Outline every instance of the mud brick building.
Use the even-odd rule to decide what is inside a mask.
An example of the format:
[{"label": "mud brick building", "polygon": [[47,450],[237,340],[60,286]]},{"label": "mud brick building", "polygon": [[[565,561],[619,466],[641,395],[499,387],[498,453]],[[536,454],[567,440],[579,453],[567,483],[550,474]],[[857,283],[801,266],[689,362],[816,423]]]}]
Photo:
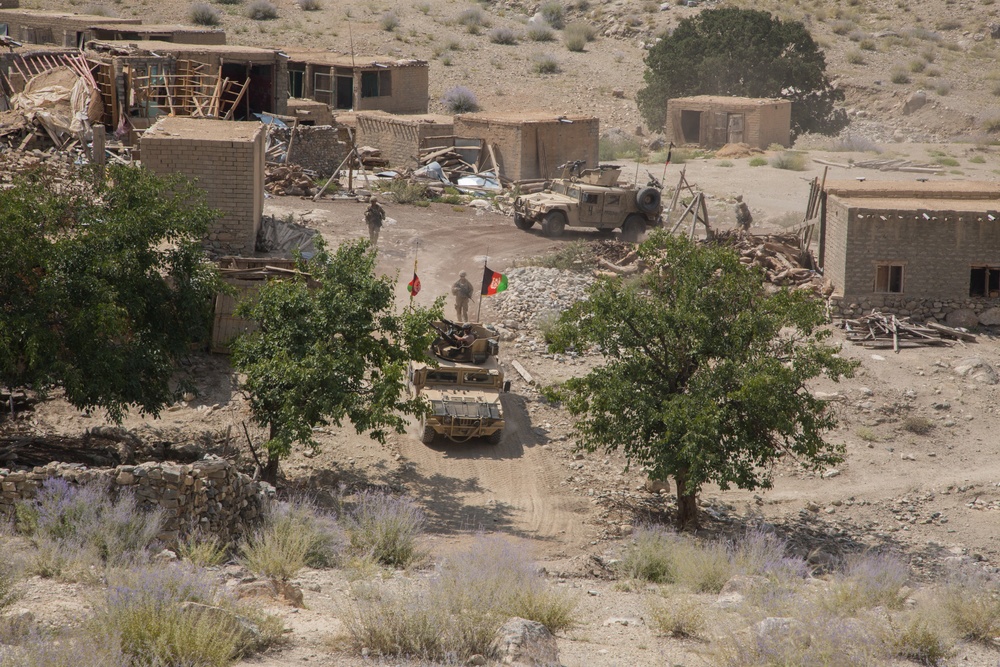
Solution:
[{"label": "mud brick building", "polygon": [[226,45],[226,32],[220,29],[166,24],[143,24],[137,25],[133,23],[120,21],[116,23],[91,26],[87,40],[154,41],[191,44],[214,45]]},{"label": "mud brick building", "polygon": [[408,115],[394,115],[381,112],[363,112],[356,115],[357,143],[378,148],[391,167],[397,169],[419,167],[420,149],[436,146],[452,145],[454,141],[454,125],[452,117],[432,114]]},{"label": "mud brick building", "polygon": [[160,120],[142,135],[140,146],[143,166],[159,174],[179,174],[197,181],[197,185],[205,191],[207,204],[223,214],[210,231],[205,245],[218,254],[253,254],[261,221],[264,196],[264,126],[257,122],[240,122],[177,117],[168,117]]},{"label": "mud brick building", "polygon": [[95,40],[88,43],[88,48],[101,54],[101,59],[113,63],[112,77],[119,89],[120,96],[125,96],[121,78],[125,68],[139,62],[143,71],[151,73],[150,65],[157,74],[177,74],[176,62],[193,63],[200,66],[201,75],[215,75],[241,84],[249,79],[247,90],[237,105],[236,120],[253,120],[253,114],[268,113],[285,114],[287,109],[287,57],[278,50],[234,45],[172,43],[159,41]]},{"label": "mud brick building", "polygon": [[52,44],[65,47],[82,48],[87,40],[92,38],[92,29],[97,26],[108,25],[140,25],[141,19],[126,19],[85,14],[16,8],[17,9],[0,9],[0,35],[6,35],[17,41],[34,44]]},{"label": "mud brick building", "polygon": [[548,112],[529,112],[525,113],[478,113],[457,115],[453,124],[456,137],[481,140],[493,148],[503,178],[511,181],[552,178],[559,175],[558,166],[570,161],[583,160],[588,168],[599,164],[599,119],[591,116],[573,115],[558,115]]},{"label": "mud brick building", "polygon": [[967,181],[910,182],[828,181],[821,196],[819,265],[834,288],[833,309],[842,316],[856,316],[876,308],[902,315],[941,319],[959,310],[973,313],[978,317],[1000,305],[1000,183]]},{"label": "mud brick building", "polygon": [[286,49],[289,58],[287,84],[290,97],[309,99],[324,103],[337,110],[378,110],[400,114],[427,114],[429,97],[429,67],[427,61],[412,59],[401,59],[385,56],[353,56],[324,51]]},{"label": "mud brick building", "polygon": [[791,140],[791,101],[775,99],[715,96],[695,96],[668,100],[665,132],[668,140],[678,145],[694,144],[711,149],[718,148],[728,143],[745,143],[751,146],[763,149],[774,143],[788,147]]}]

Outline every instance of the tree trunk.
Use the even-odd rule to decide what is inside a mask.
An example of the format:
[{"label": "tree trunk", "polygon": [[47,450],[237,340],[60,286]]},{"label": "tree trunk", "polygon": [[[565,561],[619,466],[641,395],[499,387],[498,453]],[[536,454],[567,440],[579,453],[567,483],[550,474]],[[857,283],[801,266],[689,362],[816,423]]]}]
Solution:
[{"label": "tree trunk", "polygon": [[274,454],[269,452],[267,461],[262,474],[263,480],[275,487],[277,483],[277,477],[279,466],[279,458]]},{"label": "tree trunk", "polygon": [[[268,460],[262,472],[263,480],[273,486],[277,485],[277,477],[279,466],[279,456],[268,448]],[[269,426],[269,439],[272,440],[275,438],[277,431],[277,426],[272,422]]]},{"label": "tree trunk", "polygon": [[699,519],[697,501],[697,492],[693,491],[689,492],[685,475],[681,474],[675,476],[677,490],[676,491],[678,509],[676,519],[676,528],[681,531],[690,530],[696,530],[699,526]]}]

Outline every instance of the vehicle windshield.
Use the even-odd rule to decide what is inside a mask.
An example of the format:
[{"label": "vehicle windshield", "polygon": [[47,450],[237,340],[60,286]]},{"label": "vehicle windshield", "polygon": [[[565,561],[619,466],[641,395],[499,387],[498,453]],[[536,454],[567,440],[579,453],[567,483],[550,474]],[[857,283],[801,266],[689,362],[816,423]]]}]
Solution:
[{"label": "vehicle windshield", "polygon": [[458,375],[456,371],[433,370],[428,370],[426,376],[426,383],[449,384],[458,384]]},{"label": "vehicle windshield", "polygon": [[493,383],[492,377],[489,373],[483,372],[468,372],[464,374],[463,384],[488,385]]}]

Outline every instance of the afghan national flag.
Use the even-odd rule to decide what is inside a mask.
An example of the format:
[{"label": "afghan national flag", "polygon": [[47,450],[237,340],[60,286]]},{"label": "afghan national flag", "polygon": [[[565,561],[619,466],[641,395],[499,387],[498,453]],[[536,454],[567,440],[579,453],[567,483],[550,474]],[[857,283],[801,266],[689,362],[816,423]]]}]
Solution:
[{"label": "afghan national flag", "polygon": [[416,296],[419,293],[421,286],[420,280],[415,272],[411,281],[407,285],[407,290],[410,294],[411,298]]},{"label": "afghan national flag", "polygon": [[665,166],[669,165],[671,162],[672,153],[672,149],[675,145],[671,142],[669,145],[668,149],[667,158],[666,156]]},{"label": "afghan national flag", "polygon": [[484,267],[481,295],[494,295],[507,289],[508,285],[507,275],[492,271],[489,267]]}]

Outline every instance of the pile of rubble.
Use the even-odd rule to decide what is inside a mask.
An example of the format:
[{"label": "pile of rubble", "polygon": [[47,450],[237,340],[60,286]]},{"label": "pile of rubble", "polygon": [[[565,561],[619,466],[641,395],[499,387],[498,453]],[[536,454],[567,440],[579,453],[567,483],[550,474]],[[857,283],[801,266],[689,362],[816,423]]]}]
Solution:
[{"label": "pile of rubble", "polygon": [[0,184],[11,183],[18,175],[40,169],[54,172],[57,179],[68,181],[74,178],[74,162],[81,160],[82,150],[70,151],[61,151],[51,148],[47,150],[36,149],[23,151],[13,150],[0,151]]},{"label": "pile of rubble", "polygon": [[316,173],[296,165],[275,165],[267,164],[265,171],[265,189],[268,193],[278,196],[313,196],[317,189],[314,180]]},{"label": "pile of rubble", "polygon": [[518,267],[507,271],[508,289],[493,297],[489,297],[492,306],[506,329],[542,328],[553,322],[558,315],[578,301],[583,299],[594,278],[586,273],[542,267]]}]

